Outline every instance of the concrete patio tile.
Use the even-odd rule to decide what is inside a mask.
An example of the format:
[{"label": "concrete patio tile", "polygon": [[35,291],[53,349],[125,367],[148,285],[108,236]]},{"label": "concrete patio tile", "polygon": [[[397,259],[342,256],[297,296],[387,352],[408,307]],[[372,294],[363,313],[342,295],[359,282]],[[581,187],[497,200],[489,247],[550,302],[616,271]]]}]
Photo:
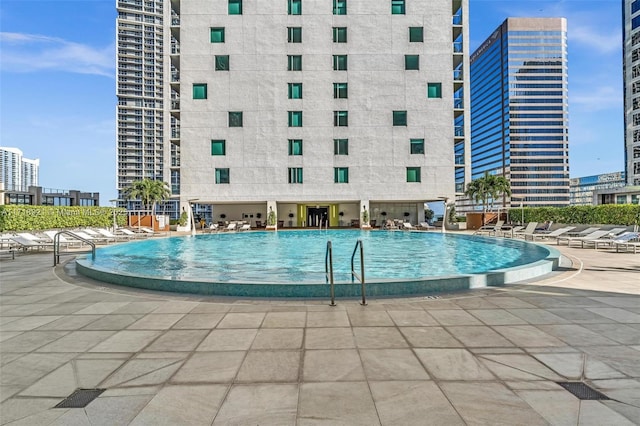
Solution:
[{"label": "concrete patio tile", "polygon": [[60,316],[26,316],[15,320],[3,325],[2,328],[3,331],[27,331],[36,329],[42,326],[52,322],[61,318]]},{"label": "concrete patio tile", "polygon": [[298,426],[323,424],[342,425],[356,425],[371,426],[380,424],[372,396],[366,382],[324,382],[322,383],[303,383],[300,387],[300,400],[298,410]]},{"label": "concrete patio tile", "polygon": [[590,425],[602,425],[631,426],[636,424],[599,401],[584,400],[586,401],[580,401],[580,413],[578,421],[578,424],[587,426]]},{"label": "concrete patio tile", "polygon": [[[66,315],[73,314],[80,310],[84,309],[91,305],[91,303],[59,303],[49,308],[42,310],[37,313],[40,315]],[[46,300],[50,301],[50,297]]]},{"label": "concrete patio tile", "polygon": [[345,311],[337,311],[333,311],[325,312],[313,312],[311,311],[307,313],[307,328],[318,327],[326,328],[331,327],[349,327],[350,325],[349,319]]},{"label": "concrete patio tile", "polygon": [[356,350],[352,349],[340,349],[336,350],[306,350],[304,354],[303,366],[303,376],[302,380],[305,382],[325,382],[348,381],[365,381],[365,376],[360,356]]},{"label": "concrete patio tile", "polygon": [[174,385],[164,387],[139,413],[129,425],[164,425],[171,426],[181,424],[189,425],[206,424],[211,424],[218,411],[227,389],[227,385],[195,385],[191,386]]},{"label": "concrete patio tile", "polygon": [[625,374],[631,377],[640,377],[640,362],[638,362],[638,358],[637,351],[624,346],[587,346],[579,348],[594,358],[603,362],[612,368]]},{"label": "concrete patio tile", "polygon": [[535,410],[540,415],[552,425],[565,426],[573,426],[578,424],[580,405],[580,400],[567,391],[563,390],[552,391],[548,390],[516,390],[515,393]]},{"label": "concrete patio tile", "polygon": [[411,347],[436,348],[451,348],[460,347],[464,346],[442,327],[402,327],[399,329],[409,343]]},{"label": "concrete patio tile", "polygon": [[[2,416],[0,420],[3,424],[9,423],[42,413],[44,413],[49,418],[50,414],[46,413],[49,409],[59,403],[61,399],[59,398],[11,398],[0,404],[0,412]],[[30,419],[25,425],[33,425],[34,423]],[[53,416],[54,420],[57,416]]]},{"label": "concrete patio tile", "polygon": [[72,331],[54,342],[37,349],[37,352],[84,352],[104,341],[117,332],[115,331]]},{"label": "concrete patio tile", "polygon": [[533,326],[521,325],[515,326],[495,326],[494,330],[501,334],[512,342],[517,346],[522,347],[560,347],[566,345],[562,341],[548,334]]},{"label": "concrete patio tile", "polygon": [[64,316],[54,321],[48,323],[39,327],[38,330],[41,331],[55,330],[68,331],[76,330],[80,329],[93,322],[103,317],[103,315],[89,315],[77,316],[67,315],[69,316]]},{"label": "concrete patio tile", "polygon": [[485,300],[501,308],[505,309],[532,308],[536,308],[536,306],[532,304],[528,303],[524,301],[519,298],[510,296],[490,296],[485,298]]},{"label": "concrete patio tile", "polygon": [[440,380],[465,380],[469,381],[484,380],[495,380],[495,377],[478,359],[465,349],[414,349],[415,353],[426,368],[431,377]]},{"label": "concrete patio tile", "polygon": [[232,312],[231,313],[227,313],[217,326],[218,329],[231,328],[245,329],[258,328],[260,327],[266,314],[263,312],[236,313]]},{"label": "concrete patio tile", "polygon": [[504,309],[474,309],[466,311],[488,325],[492,326],[495,325],[510,325],[527,324],[527,322]]},{"label": "concrete patio tile", "polygon": [[12,332],[8,332],[0,331],[0,342],[10,339],[23,333],[23,332],[18,331]]},{"label": "concrete patio tile", "polygon": [[570,324],[570,321],[559,316],[553,314],[546,310],[542,309],[508,309],[509,312],[525,321],[530,324],[536,325],[541,324]]},{"label": "concrete patio tile", "polygon": [[378,414],[382,425],[411,425],[426,424],[430,418],[435,423],[446,425],[464,425],[464,422],[435,383],[426,381],[387,381],[383,382],[370,382],[370,386]]},{"label": "concrete patio tile", "polygon": [[624,295],[618,295],[613,297],[603,296],[591,296],[590,299],[613,307],[624,308],[637,308],[637,298],[629,298]]},{"label": "concrete patio tile", "polygon": [[246,351],[225,351],[223,352],[201,352],[193,354],[182,366],[173,377],[171,383],[231,383],[234,379],[246,355]]},{"label": "concrete patio tile", "polygon": [[456,410],[469,425],[495,425],[499,424],[510,425],[545,425],[549,424],[539,414],[520,398],[501,383],[493,382],[443,382],[439,385]]},{"label": "concrete patio tile", "polygon": [[581,353],[575,353],[571,354],[563,353],[558,354],[548,353],[532,353],[533,358],[534,357],[551,369],[567,379],[574,380],[580,380],[583,374],[585,359],[585,355]]},{"label": "concrete patio tile", "polygon": [[150,352],[183,351],[193,351],[203,340],[208,334],[208,330],[169,330],[156,339],[153,343],[144,349],[145,351]]},{"label": "concrete patio tile", "polygon": [[0,385],[0,403],[10,398],[22,390],[23,390],[23,386],[6,386]]},{"label": "concrete patio tile", "polygon": [[298,405],[298,384],[253,384],[249,385],[234,385],[220,408],[212,425],[259,425],[263,426],[272,425],[277,426],[296,425],[296,416]]},{"label": "concrete patio tile", "polygon": [[3,365],[0,369],[0,384],[3,386],[19,386],[23,388],[34,383],[43,377],[61,366],[73,358],[76,354],[66,353],[62,354],[30,354],[24,355],[7,364]]},{"label": "concrete patio tile", "polygon": [[587,356],[584,368],[584,378],[588,380],[609,379],[622,378],[626,378],[627,376],[620,372],[612,368],[603,362],[596,359],[590,356]]},{"label": "concrete patio tile", "polygon": [[613,323],[613,320],[596,314],[592,312],[588,311],[583,308],[579,308],[548,309],[547,311],[552,314],[572,322],[582,324],[592,324]]},{"label": "concrete patio tile", "polygon": [[188,313],[190,314],[203,313],[225,313],[230,311],[231,307],[230,305],[221,303],[201,303]]},{"label": "concrete patio tile", "polygon": [[618,343],[626,345],[640,345],[640,328],[636,328],[628,325],[616,323],[611,323],[609,324],[581,324],[586,328],[602,335]]},{"label": "concrete patio tile", "polygon": [[353,331],[357,347],[362,349],[367,348],[403,348],[410,347],[400,332],[395,327],[353,327]]},{"label": "concrete patio tile", "polygon": [[531,356],[523,354],[483,354],[476,357],[498,377],[504,381],[542,380],[563,381],[564,377],[560,376]]},{"label": "concrete patio tile", "polygon": [[590,346],[613,345],[617,345],[619,344],[595,332],[576,324],[570,324],[568,325],[542,325],[538,326],[539,329],[562,340],[572,346]]},{"label": "concrete patio tile", "polygon": [[157,314],[148,314],[143,317],[126,328],[130,330],[168,330],[186,314]]},{"label": "concrete patio tile", "polygon": [[394,323],[386,311],[371,311],[351,310],[347,310],[348,315],[350,322],[353,327],[387,326],[393,326]]},{"label": "concrete patio tile", "polygon": [[468,325],[481,325],[483,324],[474,317],[463,310],[459,309],[460,310],[432,310],[426,311],[433,317],[443,326]]},{"label": "concrete patio tile", "polygon": [[354,334],[351,328],[343,327],[345,328],[307,328],[305,331],[305,340],[304,344],[306,349],[347,349],[356,347]]},{"label": "concrete patio tile", "polygon": [[523,381],[511,381],[507,380],[509,381],[504,381],[504,384],[514,391],[525,390],[541,390],[545,391],[549,390],[554,391],[561,391],[566,392],[565,389],[555,382],[551,381],[538,380],[532,381],[527,380]]},{"label": "concrete patio tile", "polygon": [[146,358],[129,360],[119,369],[102,383],[101,386],[109,388],[124,386],[146,386],[161,385],[168,381],[182,365],[185,359],[185,355],[177,354],[171,357],[169,356],[162,358]]},{"label": "concrete patio tile", "polygon": [[[104,393],[83,409],[69,409],[60,416],[53,425],[77,425],[108,426],[129,424],[140,411],[152,399],[153,395],[142,395],[115,397],[107,397]],[[57,411],[58,409],[50,411]]]},{"label": "concrete patio tile", "polygon": [[409,380],[428,380],[429,376],[414,354],[410,349],[362,349],[360,352],[367,380],[372,381]]},{"label": "concrete patio tile", "polygon": [[306,312],[268,312],[263,322],[262,327],[265,328],[301,328],[305,327],[307,314]]},{"label": "concrete patio tile", "polygon": [[302,346],[304,330],[299,328],[297,329],[260,329],[257,334],[255,339],[251,347],[252,350],[259,349],[301,349]]},{"label": "concrete patio tile", "polygon": [[605,406],[621,415],[631,422],[636,425],[640,424],[640,407],[636,406],[629,405],[624,403],[612,400],[599,401]]},{"label": "concrete patio tile", "polygon": [[105,314],[109,314],[127,305],[130,302],[108,302],[100,302],[94,303],[85,308],[75,312],[74,314],[78,315]]},{"label": "concrete patio tile", "polygon": [[140,319],[144,315],[140,314],[109,314],[89,324],[82,329],[87,330],[121,330],[126,328]]},{"label": "concrete patio tile", "polygon": [[31,352],[60,338],[67,334],[67,331],[27,331],[3,341],[2,344],[2,352],[26,353]]},{"label": "concrete patio tile", "polygon": [[148,314],[152,312],[165,302],[159,301],[134,301],[122,307],[111,313],[114,314]]},{"label": "concrete patio tile", "polygon": [[89,350],[89,352],[138,352],[163,333],[160,331],[128,330],[123,330],[118,332]]},{"label": "concrete patio tile", "polygon": [[173,301],[161,303],[153,312],[153,314],[187,314],[194,310],[199,304],[198,302],[188,301]]},{"label": "concrete patio tile", "polygon": [[514,346],[512,343],[494,331],[490,327],[484,326],[453,326],[451,327],[446,327],[446,330],[462,343],[465,347],[510,347]]},{"label": "concrete patio tile", "polygon": [[588,310],[594,313],[621,323],[633,323],[637,324],[640,323],[640,314],[635,313],[621,308],[588,308]]},{"label": "concrete patio tile", "polygon": [[430,326],[437,326],[438,322],[430,315],[426,311],[418,310],[408,310],[406,311],[388,311],[389,316],[391,317],[396,325],[400,327],[409,327],[413,326],[417,327]]},{"label": "concrete patio tile", "polygon": [[0,316],[26,316],[35,314],[46,309],[52,308],[57,305],[54,303],[43,303],[41,304],[15,305],[4,305],[0,312]]},{"label": "concrete patio tile", "polygon": [[249,351],[243,362],[237,375],[236,381],[239,383],[272,382],[298,382],[301,351],[260,351]]},{"label": "concrete patio tile", "polygon": [[258,329],[232,329],[224,330],[214,329],[209,334],[196,349],[198,351],[224,351],[245,350],[249,349],[257,333]]},{"label": "concrete patio tile", "polygon": [[199,314],[189,313],[172,326],[173,329],[211,329],[215,328],[225,314],[221,313]]},{"label": "concrete patio tile", "polygon": [[454,299],[453,302],[461,308],[467,310],[474,310],[497,309],[497,306],[484,298],[478,297],[466,297],[462,298]]},{"label": "concrete patio tile", "polygon": [[595,388],[611,398],[629,405],[640,407],[640,379],[636,378],[634,379],[615,379],[593,380],[591,383]]}]

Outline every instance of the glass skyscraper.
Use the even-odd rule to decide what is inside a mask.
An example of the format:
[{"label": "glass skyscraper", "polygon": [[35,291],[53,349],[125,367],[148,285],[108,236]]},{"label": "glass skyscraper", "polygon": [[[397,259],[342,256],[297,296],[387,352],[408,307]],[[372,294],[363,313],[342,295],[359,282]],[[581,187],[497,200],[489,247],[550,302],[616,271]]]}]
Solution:
[{"label": "glass skyscraper", "polygon": [[626,184],[632,186],[640,186],[640,0],[623,0],[623,22],[624,26],[623,37],[623,54],[625,125],[625,162]]},{"label": "glass skyscraper", "polygon": [[565,18],[507,18],[470,57],[471,109],[471,177],[476,179],[487,173],[505,176],[511,182],[512,198],[503,200],[505,205],[520,206],[569,206],[568,107],[567,34]]}]

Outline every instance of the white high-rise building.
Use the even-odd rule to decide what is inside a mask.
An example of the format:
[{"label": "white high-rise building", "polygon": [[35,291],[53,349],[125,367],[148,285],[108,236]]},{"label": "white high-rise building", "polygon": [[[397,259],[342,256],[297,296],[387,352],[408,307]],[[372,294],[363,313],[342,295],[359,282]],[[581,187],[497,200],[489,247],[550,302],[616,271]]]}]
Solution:
[{"label": "white high-rise building", "polygon": [[626,184],[630,186],[640,186],[640,0],[623,0],[623,20],[624,24],[623,37],[623,72],[625,119],[625,144],[624,148]]},{"label": "white high-rise building", "polygon": [[213,220],[224,218],[264,223],[272,210],[284,226],[316,226],[323,217],[332,226],[363,223],[362,211],[367,211],[371,221],[397,218],[416,223],[424,220],[423,203],[453,197],[469,182],[468,111],[468,0],[419,1],[415,0],[337,0],[322,2],[307,0],[216,0],[205,4],[194,0],[152,1],[119,0],[118,37],[118,187],[122,190],[133,180],[152,177],[169,182],[185,208],[190,201],[213,206]]},{"label": "white high-rise building", "polygon": [[23,157],[23,153],[19,148],[5,147],[0,147],[0,182],[3,182],[4,190],[13,191],[28,191],[29,186],[39,186],[39,159],[30,159]]}]

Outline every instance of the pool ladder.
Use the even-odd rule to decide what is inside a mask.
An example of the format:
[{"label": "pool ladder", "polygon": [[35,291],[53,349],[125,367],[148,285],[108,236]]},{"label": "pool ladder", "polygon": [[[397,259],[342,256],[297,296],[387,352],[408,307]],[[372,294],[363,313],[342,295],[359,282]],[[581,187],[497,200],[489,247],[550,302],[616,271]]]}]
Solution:
[{"label": "pool ladder", "polygon": [[[365,278],[364,269],[364,256],[362,240],[357,240],[351,258],[351,273],[352,283],[357,278],[361,285],[361,292],[362,298],[361,305],[366,306]],[[331,241],[327,241],[327,245],[325,257],[325,275],[326,281],[330,286],[330,297],[331,299],[330,306],[336,306],[335,301],[335,286],[333,272],[333,263],[332,246]],[[355,257],[359,247],[360,259],[360,275],[355,270]]]},{"label": "pool ladder", "polygon": [[63,230],[58,232],[54,235],[53,242],[53,267],[60,263],[60,235],[64,234],[81,241],[91,246],[92,260],[95,260],[95,255],[96,251],[95,243],[79,236],[74,233],[70,231]]}]

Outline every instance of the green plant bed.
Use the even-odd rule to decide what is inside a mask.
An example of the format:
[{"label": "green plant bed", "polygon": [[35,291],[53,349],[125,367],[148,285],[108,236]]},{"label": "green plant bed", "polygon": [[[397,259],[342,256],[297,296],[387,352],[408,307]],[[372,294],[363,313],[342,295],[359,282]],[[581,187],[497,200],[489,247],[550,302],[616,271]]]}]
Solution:
[{"label": "green plant bed", "polygon": [[556,223],[577,224],[623,225],[627,226],[634,225],[640,225],[640,205],[625,204],[621,205],[609,204],[604,205],[590,206],[573,206],[556,208],[550,207],[526,208],[522,209],[518,208],[512,208],[509,213],[511,219],[519,221],[523,218],[525,223],[532,222],[539,222],[552,221]]},{"label": "green plant bed", "polygon": [[[42,206],[20,205],[2,205],[0,209],[0,231],[40,230],[79,227],[98,227],[107,228],[113,226],[114,218],[114,209],[110,207],[68,206]],[[116,222],[118,226],[125,226],[127,222],[126,210],[118,207],[115,211]]]}]

